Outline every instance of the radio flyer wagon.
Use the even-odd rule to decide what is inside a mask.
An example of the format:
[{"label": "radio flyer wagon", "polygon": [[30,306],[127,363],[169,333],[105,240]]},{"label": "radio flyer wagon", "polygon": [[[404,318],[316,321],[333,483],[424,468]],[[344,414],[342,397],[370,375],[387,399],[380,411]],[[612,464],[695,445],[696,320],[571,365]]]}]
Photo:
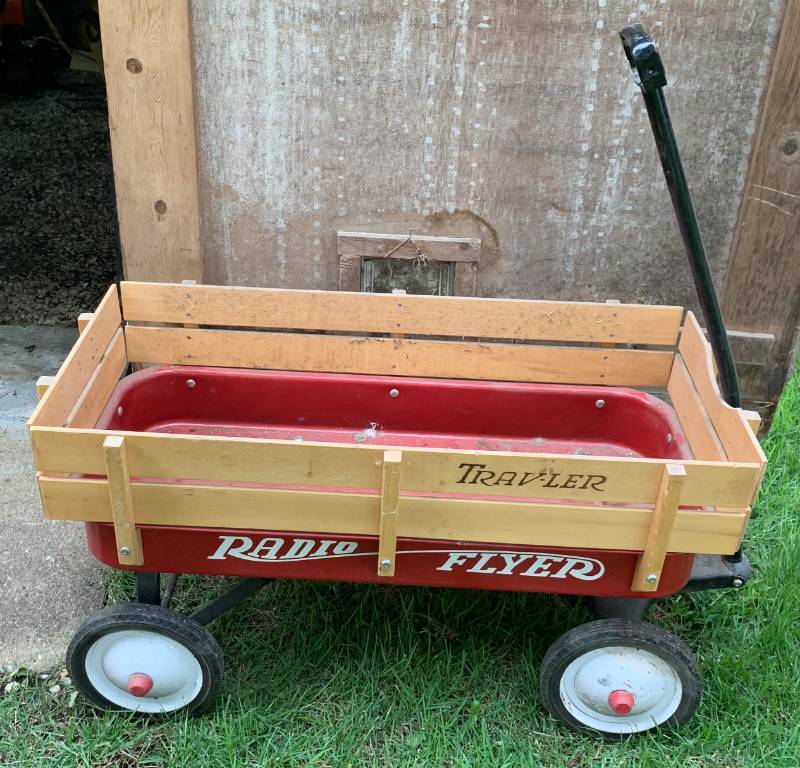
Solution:
[{"label": "radio flyer wagon", "polygon": [[[68,648],[68,666],[76,686],[97,705],[149,713],[207,709],[219,691],[224,658],[206,625],[272,579],[290,578],[558,593],[591,598],[599,619],[565,633],[548,651],[541,666],[541,695],[548,710],[571,728],[618,736],[687,721],[701,698],[701,675],[688,647],[667,631],[640,621],[649,600],[689,589],[742,585],[750,570],[739,549],[766,462],[754,434],[758,417],[738,409],[735,374],[662,96],[663,71],[652,41],[636,26],[623,31],[624,44],[648,105],[704,309],[710,345],[694,314],[679,307],[282,290],[127,282],[109,289],[54,379],[41,382],[42,398],[29,423],[44,511],[47,518],[85,521],[89,548],[101,562],[138,574],[138,602],[106,607],[87,619]],[[231,590],[187,617],[169,608],[176,575],[161,594],[160,573],[242,576]],[[725,401],[716,382],[712,346],[717,356]]]}]

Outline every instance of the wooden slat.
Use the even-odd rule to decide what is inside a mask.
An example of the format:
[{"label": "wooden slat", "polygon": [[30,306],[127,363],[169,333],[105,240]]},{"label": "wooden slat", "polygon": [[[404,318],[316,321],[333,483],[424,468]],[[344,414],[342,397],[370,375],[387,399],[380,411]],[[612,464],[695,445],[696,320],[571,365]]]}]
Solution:
[{"label": "wooden slat", "polygon": [[668,393],[695,459],[714,461],[726,460],[726,456],[712,423],[697,392],[683,360],[678,356],[674,362],[668,386]]},{"label": "wooden slat", "polygon": [[103,444],[106,463],[107,489],[115,533],[118,561],[124,565],[142,565],[144,561],[140,531],[136,527],[134,516],[134,505],[131,490],[130,478],[127,466],[125,444],[125,438],[121,436],[107,436]]},{"label": "wooden slat", "polygon": [[112,285],[106,293],[98,308],[70,352],[56,375],[53,383],[34,411],[29,420],[30,425],[64,426],[79,397],[88,383],[121,323],[121,318],[116,286]]},{"label": "wooden slat", "polygon": [[127,362],[123,329],[119,328],[83,391],[79,397],[67,420],[68,426],[78,428],[93,428],[96,424],[117,383],[127,368]]},{"label": "wooden slat", "polygon": [[[586,507],[561,504],[535,504],[401,496],[402,513],[397,522],[397,536],[587,548],[643,550],[653,510],[631,507]],[[132,482],[131,489],[138,525],[191,525],[211,527],[377,535],[380,512],[380,494],[337,493]],[[668,551],[719,554],[734,553],[747,518],[748,510],[719,512],[679,509],[669,542]],[[49,518],[109,522],[111,517],[106,480],[82,480],[41,476],[40,487],[45,513]]]},{"label": "wooden slat", "polygon": [[390,234],[338,231],[337,236],[337,252],[339,257],[372,258],[386,257],[391,251],[391,258],[415,258],[417,248],[421,249],[429,259],[448,262],[477,262],[480,256],[481,242],[480,238],[464,238],[458,237]]},{"label": "wooden slat", "polygon": [[761,416],[757,411],[749,410],[743,410],[743,415],[751,430],[754,436],[757,438],[762,422]]},{"label": "wooden slat", "polygon": [[[408,492],[456,494],[493,497],[572,499],[650,504],[655,502],[664,460],[578,456],[528,455],[516,453],[403,448],[403,491]],[[175,478],[203,482],[265,483],[288,486],[380,489],[384,446],[364,445],[350,446],[321,443],[124,432],[126,439],[130,473],[136,478]],[[748,506],[760,478],[760,465],[686,461],[687,478],[682,498],[685,505],[734,507]],[[105,473],[102,445],[105,435],[103,431],[34,428],[30,429],[36,466],[40,471],[101,475]]]},{"label": "wooden slat", "polygon": [[77,326],[79,335],[82,334],[89,322],[92,318],[94,313],[88,312],[83,312],[85,313],[80,313],[77,319]]},{"label": "wooden slat", "polygon": [[665,345],[676,344],[683,312],[682,308],[566,302],[377,294],[206,286],[190,287],[168,284],[122,282],[122,297],[125,317],[129,322],[192,323],[222,326],[412,334],[502,339],[631,343]]},{"label": "wooden slat", "polygon": [[732,408],[723,401],[713,372],[711,349],[702,332],[693,313],[687,312],[679,346],[680,356],[684,361],[705,409],[711,420],[729,460],[764,464],[766,459],[757,441],[753,435],[740,410]]},{"label": "wooden slat", "polygon": [[402,457],[402,452],[395,450],[384,451],[380,511],[379,537],[378,576],[393,577],[395,573],[397,525],[400,489],[400,476]]},{"label": "wooden slat", "polygon": [[125,275],[137,279],[203,279],[194,112],[191,12],[189,0],[154,2],[150,0],[100,0],[99,13],[101,22],[110,129],[121,246]]},{"label": "wooden slat", "polygon": [[643,552],[638,561],[634,575],[631,590],[643,592],[654,591],[658,588],[665,559],[672,535],[672,531],[677,517],[681,493],[686,474],[684,467],[676,464],[667,464],[664,468],[656,505],[651,519]]},{"label": "wooden slat", "polygon": [[666,386],[674,355],[665,351],[578,348],[523,345],[374,338],[309,334],[282,334],[236,331],[126,326],[126,337],[129,360],[137,362],[204,365],[244,368],[424,376],[505,381],[525,381],[653,387]]}]

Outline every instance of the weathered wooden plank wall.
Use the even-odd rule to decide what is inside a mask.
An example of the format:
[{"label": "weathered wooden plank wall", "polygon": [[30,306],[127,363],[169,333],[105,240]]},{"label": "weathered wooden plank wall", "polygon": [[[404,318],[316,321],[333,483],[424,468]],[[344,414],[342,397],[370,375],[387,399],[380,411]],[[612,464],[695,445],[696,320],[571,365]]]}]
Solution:
[{"label": "weathered wooden plank wall", "polygon": [[479,295],[696,303],[642,103],[625,63],[616,31],[631,20],[641,19],[658,38],[671,83],[668,95],[715,274],[722,282],[770,60],[770,48],[781,19],[782,0],[537,1],[489,0],[349,0],[340,3],[252,0],[235,5],[194,0],[193,21],[200,188],[206,283],[337,288],[336,231],[340,229],[480,237],[483,244],[477,283]]}]

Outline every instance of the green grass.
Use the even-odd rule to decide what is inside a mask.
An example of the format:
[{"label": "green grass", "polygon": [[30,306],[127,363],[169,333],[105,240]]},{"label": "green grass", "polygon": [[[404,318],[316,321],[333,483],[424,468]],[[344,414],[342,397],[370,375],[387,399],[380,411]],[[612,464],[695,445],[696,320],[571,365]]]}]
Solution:
[{"label": "green grass", "polygon": [[[703,702],[693,721],[676,733],[650,735],[618,745],[572,735],[544,714],[537,697],[537,665],[549,643],[561,633],[590,617],[575,600],[548,596],[296,582],[273,583],[243,607],[211,625],[226,654],[225,692],[216,710],[207,716],[141,720],[126,714],[103,714],[86,705],[69,685],[54,695],[48,691],[60,678],[58,671],[47,679],[16,673],[20,687],[0,696],[0,766],[156,766],[212,768],[218,766],[530,766],[589,767],[796,768],[800,763],[800,418],[800,375],[796,375],[783,397],[765,447],[771,462],[746,543],[755,577],[743,590],[682,595],[655,608],[649,619],[677,634],[695,648],[707,685]],[[185,579],[177,604],[185,609],[201,602],[221,586],[218,579]],[[129,577],[115,573],[109,583],[109,601],[127,600],[134,586]]]}]

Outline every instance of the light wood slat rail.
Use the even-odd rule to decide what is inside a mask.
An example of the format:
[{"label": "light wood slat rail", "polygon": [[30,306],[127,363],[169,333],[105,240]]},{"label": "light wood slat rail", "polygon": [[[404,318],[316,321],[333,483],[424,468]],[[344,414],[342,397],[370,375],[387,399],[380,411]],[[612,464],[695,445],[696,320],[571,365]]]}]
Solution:
[{"label": "light wood slat rail", "polygon": [[[581,456],[527,455],[516,453],[404,448],[403,453],[403,492],[442,493],[493,497],[594,500],[654,504],[665,462],[661,460]],[[122,432],[114,432],[125,435],[131,476],[139,478],[173,478],[203,482],[268,483],[278,485],[364,489],[380,489],[384,446],[354,446],[319,443]],[[682,461],[688,473],[681,502],[687,505],[737,507],[749,506],[761,473],[759,465]],[[30,429],[36,465],[40,471],[101,475],[105,473],[102,449],[104,431],[34,428]]]},{"label": "light wood slat rail", "polygon": [[[397,522],[397,536],[583,548],[643,550],[654,510],[632,507],[603,507],[401,496],[402,513]],[[247,529],[307,531],[378,535],[381,503],[381,494],[321,492],[137,482],[130,483],[137,524],[185,525]],[[748,509],[719,512],[679,509],[668,545],[671,552],[727,554],[735,551],[748,516]],[[47,518],[108,522],[112,520],[106,480],[41,477],[40,488]]]},{"label": "light wood slat rail", "polygon": [[461,297],[444,297],[271,289],[122,282],[121,286],[124,315],[129,322],[186,323],[221,326],[413,334],[500,339],[627,343],[672,345],[677,342],[683,311],[681,307],[492,299]]},{"label": "light wood slat rail", "polygon": [[402,459],[402,452],[395,450],[384,451],[380,514],[379,533],[378,576],[391,577],[395,576],[397,527],[400,495],[400,475]]},{"label": "light wood slat rail", "polygon": [[107,436],[103,444],[106,463],[107,485],[108,494],[117,547],[117,556],[121,565],[143,566],[144,561],[141,537],[141,533],[136,527],[134,516],[134,507],[126,456],[125,438],[121,436]]},{"label": "light wood slat rail", "polygon": [[440,341],[238,331],[144,327],[128,325],[126,329],[128,355],[131,362],[206,365],[242,368],[377,374],[494,380],[653,387],[666,386],[674,357],[673,352]]}]

